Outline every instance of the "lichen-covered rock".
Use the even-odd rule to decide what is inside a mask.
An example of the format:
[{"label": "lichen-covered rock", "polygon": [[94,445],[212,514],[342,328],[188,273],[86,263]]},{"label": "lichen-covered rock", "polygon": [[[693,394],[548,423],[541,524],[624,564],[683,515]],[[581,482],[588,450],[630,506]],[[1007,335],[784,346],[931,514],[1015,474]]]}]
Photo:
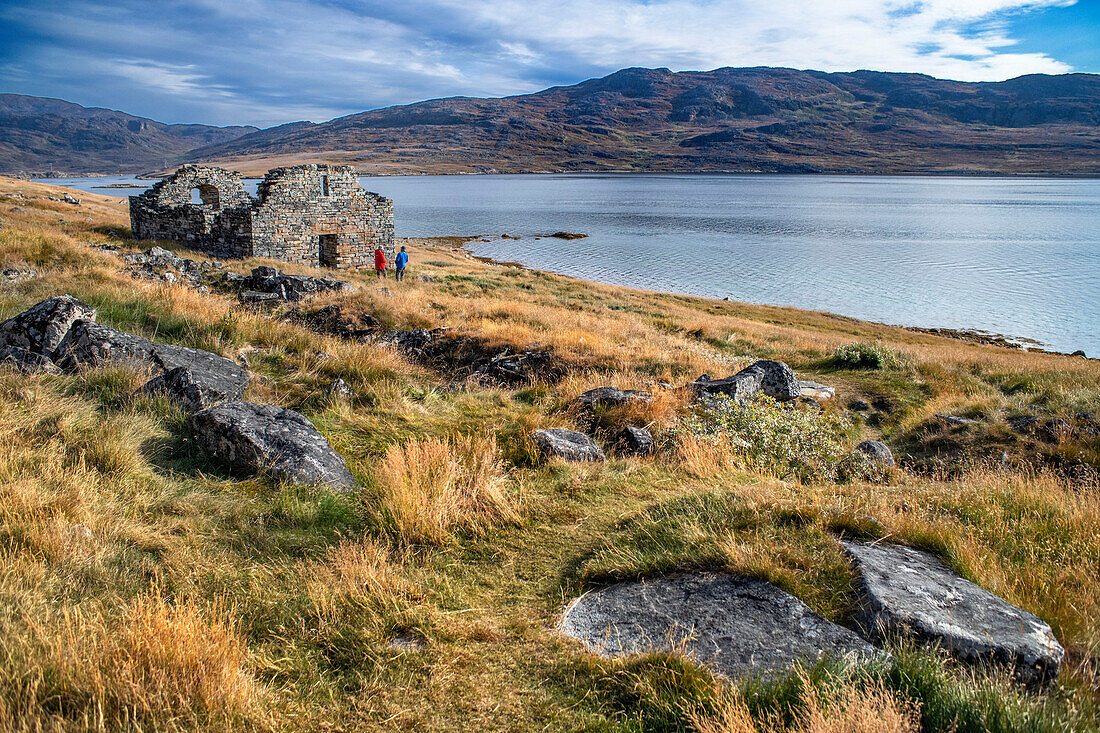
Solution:
[{"label": "lichen-covered rock", "polygon": [[599,405],[622,406],[637,402],[646,403],[651,401],[652,396],[650,392],[642,390],[622,390],[608,386],[602,386],[587,391],[579,396],[576,401],[583,406],[589,408]]},{"label": "lichen-covered rock", "polygon": [[175,367],[152,379],[143,386],[142,391],[149,393],[162,393],[178,403],[188,412],[194,412],[228,400],[240,400],[248,383],[248,376],[246,371],[234,362],[226,359],[215,368],[203,367],[195,369],[184,366]]},{"label": "lichen-covered rock", "polygon": [[86,305],[69,294],[52,297],[42,301],[20,314],[0,323],[0,348],[7,347],[26,350],[49,357],[63,340],[74,322],[81,320],[93,321],[96,316],[96,309]]},{"label": "lichen-covered rock", "polygon": [[894,467],[896,464],[889,447],[880,441],[866,440],[860,443],[856,446],[856,450],[864,454],[877,464],[887,467]]},{"label": "lichen-covered rock", "polygon": [[628,426],[619,434],[619,445],[623,453],[633,455],[649,455],[653,453],[655,446],[653,438],[648,429]]},{"label": "lichen-covered rock", "polygon": [[1064,652],[1049,626],[1040,619],[955,574],[939,559],[925,552],[893,544],[841,542],[854,561],[860,578],[860,624],[869,635],[880,636],[906,635],[944,648],[961,659],[971,662],[993,662],[1009,666],[1022,678],[1029,681],[1056,678]]},{"label": "lichen-covered rock", "polygon": [[338,378],[327,387],[326,392],[327,396],[332,399],[350,399],[355,395],[350,386],[342,378]]},{"label": "lichen-covered rock", "polygon": [[587,462],[602,462],[606,460],[604,452],[594,440],[586,434],[563,428],[548,429],[533,432],[533,440],[541,455],[546,458],[560,458],[568,461]]},{"label": "lichen-covered rock", "polygon": [[729,677],[758,674],[766,677],[791,669],[799,660],[811,665],[821,656],[854,661],[872,658],[882,654],[856,634],[815,614],[801,601],[765,581],[724,573],[686,573],[618,584],[587,592],[568,606],[559,625],[563,633],[580,640],[592,651],[609,657],[660,650],[688,651],[696,660]]},{"label": "lichen-covered rock", "polygon": [[197,445],[236,471],[252,473],[267,469],[278,479],[304,484],[321,484],[338,489],[351,489],[356,483],[344,460],[329,444],[308,419],[294,411],[269,405],[260,405],[248,402],[234,401],[219,404],[191,415],[188,420]]},{"label": "lichen-covered rock", "polygon": [[717,395],[725,395],[739,402],[745,402],[760,393],[764,377],[764,371],[750,366],[734,375],[723,379],[712,380],[706,375],[702,375],[694,382],[689,385],[701,398]]},{"label": "lichen-covered rock", "polygon": [[835,388],[809,380],[799,380],[799,392],[800,396],[805,397],[819,401],[825,401],[835,398]]},{"label": "lichen-covered rock", "polygon": [[55,352],[57,364],[68,371],[117,363],[148,374],[153,378],[142,389],[151,392],[164,392],[190,410],[201,409],[219,401],[240,398],[248,383],[248,372],[234,361],[203,350],[152,342],[144,338],[89,321],[76,321]]},{"label": "lichen-covered rock", "polygon": [[41,354],[20,348],[5,347],[0,349],[0,367],[10,367],[25,374],[38,373],[61,373],[60,368],[56,366],[50,358]]},{"label": "lichen-covered rock", "polygon": [[799,397],[801,390],[799,381],[791,368],[783,362],[774,360],[758,360],[746,369],[760,369],[763,373],[760,390],[764,394],[780,402],[786,402],[794,400]]}]

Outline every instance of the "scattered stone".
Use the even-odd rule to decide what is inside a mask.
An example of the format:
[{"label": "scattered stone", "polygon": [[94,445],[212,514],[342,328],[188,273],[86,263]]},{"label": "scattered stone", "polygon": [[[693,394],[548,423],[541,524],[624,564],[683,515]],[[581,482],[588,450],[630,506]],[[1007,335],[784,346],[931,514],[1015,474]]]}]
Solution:
[{"label": "scattered stone", "polygon": [[951,426],[963,426],[977,423],[978,421],[973,419],[965,418],[958,416],[942,414],[935,414],[936,418],[941,420]]},{"label": "scattered stone", "polygon": [[8,268],[0,272],[0,275],[6,280],[13,283],[38,277],[38,271],[34,268]]},{"label": "scattered stone", "polygon": [[206,369],[196,372],[184,366],[176,367],[152,379],[142,387],[142,391],[148,393],[162,393],[178,403],[188,412],[195,412],[227,400],[240,400],[248,383],[248,375],[244,369],[230,360],[224,359],[217,370]]},{"label": "scattered stone", "polygon": [[73,324],[80,320],[93,320],[97,314],[95,309],[66,294],[52,297],[38,303],[22,313],[0,324],[0,347],[10,347],[24,349],[50,357],[61,343]]},{"label": "scattered stone", "polygon": [[1011,429],[1017,432],[1029,432],[1035,429],[1039,424],[1039,417],[1032,415],[1023,415],[1014,417],[1008,419],[1008,423]]},{"label": "scattered stone", "polygon": [[235,401],[223,403],[190,415],[188,422],[199,446],[235,470],[251,473],[267,469],[278,479],[304,484],[323,484],[336,489],[350,489],[357,485],[341,456],[336,453],[308,419],[294,411],[274,406]]},{"label": "scattered stone", "polygon": [[763,393],[779,402],[786,402],[794,400],[800,395],[801,388],[799,381],[790,367],[783,362],[774,360],[759,360],[750,365],[744,372],[755,369],[762,370],[763,374],[760,389]]},{"label": "scattered stone", "polygon": [[894,467],[896,464],[889,447],[880,441],[866,440],[856,445],[856,450],[868,456],[873,462],[886,467]]},{"label": "scattered stone", "polygon": [[404,633],[391,638],[388,643],[391,648],[402,653],[415,653],[424,651],[426,644],[425,640],[419,635],[408,633]]},{"label": "scattered stone", "polygon": [[589,436],[579,432],[563,428],[556,428],[547,430],[536,430],[532,436],[535,444],[541,455],[545,458],[561,458],[568,461],[587,462],[606,462],[606,456],[597,443]]},{"label": "scattered stone", "polygon": [[15,206],[9,209],[10,213],[22,214],[27,212],[23,207]]},{"label": "scattered stone", "polygon": [[650,403],[652,396],[650,392],[642,390],[621,390],[608,386],[603,386],[585,392],[576,399],[577,403],[587,408],[598,406],[622,406],[634,403]]},{"label": "scattered stone", "polygon": [[75,524],[68,527],[68,534],[75,539],[82,540],[89,540],[93,538],[93,532],[87,527],[81,524]]},{"label": "scattered stone", "polygon": [[392,346],[415,354],[419,353],[436,338],[443,335],[446,331],[442,329],[431,330],[425,329],[416,329],[405,331],[399,330],[391,331],[378,338],[377,344]]},{"label": "scattered stone", "polygon": [[1077,356],[1087,358],[1086,352],[1083,350],[1076,350],[1069,355],[1073,356]]},{"label": "scattered stone", "polygon": [[435,283],[438,281],[430,275],[424,274],[418,275],[418,280],[423,283]]},{"label": "scattered stone", "polygon": [[685,573],[639,581],[621,583],[585,593],[568,606],[559,625],[564,634],[581,640],[589,649],[604,656],[618,656],[655,651],[687,651],[695,660],[728,677],[757,676],[770,677],[791,669],[798,661],[812,666],[821,656],[853,662],[879,657],[881,653],[854,633],[815,614],[804,603],[767,582],[724,573]]},{"label": "scattered stone", "polygon": [[628,426],[620,433],[618,441],[623,453],[633,455],[651,455],[654,451],[655,444],[652,436],[648,429]]},{"label": "scattered stone", "polygon": [[1012,667],[1021,678],[1030,681],[1056,678],[1064,651],[1047,624],[1032,614],[1022,610],[955,574],[939,558],[914,549],[886,543],[866,544],[843,541],[842,545],[855,561],[861,584],[860,624],[867,633],[879,637],[902,634],[943,647],[961,659],[970,662],[994,662]]},{"label": "scattered stone", "polygon": [[345,313],[340,305],[334,304],[311,312],[296,308],[292,309],[284,316],[284,320],[303,326],[315,332],[354,341],[364,341],[372,337],[383,327],[371,314],[359,312]]},{"label": "scattered stone", "polygon": [[0,352],[0,366],[12,368],[26,374],[43,372],[56,374],[62,372],[49,357],[26,349],[11,347],[1,347]]},{"label": "scattered stone", "polygon": [[799,392],[800,396],[810,398],[817,401],[825,401],[835,398],[835,389],[831,387],[813,381],[805,380],[799,380]]},{"label": "scattered stone", "polygon": [[270,293],[255,291],[243,291],[238,296],[238,300],[243,304],[248,304],[259,305],[276,303],[285,299],[280,293]]},{"label": "scattered stone", "polygon": [[857,399],[849,403],[849,409],[859,412],[863,412],[867,411],[871,409],[871,405],[863,400]]},{"label": "scattered stone", "polygon": [[342,378],[338,378],[326,388],[326,394],[333,399],[351,399],[354,395],[353,391],[347,383]]},{"label": "scattered stone", "polygon": [[393,293],[389,288],[385,287],[379,287],[374,291],[385,297],[392,297]]}]

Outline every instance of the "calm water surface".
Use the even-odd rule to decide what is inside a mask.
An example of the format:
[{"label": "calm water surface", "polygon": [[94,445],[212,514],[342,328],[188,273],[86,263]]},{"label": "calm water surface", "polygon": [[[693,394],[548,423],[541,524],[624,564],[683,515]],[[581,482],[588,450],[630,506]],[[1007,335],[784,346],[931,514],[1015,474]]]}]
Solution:
[{"label": "calm water surface", "polygon": [[[593,280],[645,288],[828,311],[892,324],[968,328],[1034,338],[1056,349],[1100,355],[1100,180],[734,175],[505,175],[363,178],[364,187],[394,199],[399,236],[488,235],[489,241],[470,245],[477,254]],[[107,195],[128,195],[138,190],[93,188],[131,178],[98,178],[49,181]],[[563,230],[589,234],[588,238],[570,241],[537,236]],[[500,239],[505,233],[522,239]]]}]

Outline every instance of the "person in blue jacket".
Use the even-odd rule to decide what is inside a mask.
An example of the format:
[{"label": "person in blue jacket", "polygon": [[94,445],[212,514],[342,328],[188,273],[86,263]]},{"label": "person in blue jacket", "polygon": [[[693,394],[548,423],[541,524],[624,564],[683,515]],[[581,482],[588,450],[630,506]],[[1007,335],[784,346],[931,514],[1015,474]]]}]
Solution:
[{"label": "person in blue jacket", "polygon": [[395,279],[401,282],[404,278],[405,271],[409,258],[406,248],[402,246],[394,261],[395,267]]}]

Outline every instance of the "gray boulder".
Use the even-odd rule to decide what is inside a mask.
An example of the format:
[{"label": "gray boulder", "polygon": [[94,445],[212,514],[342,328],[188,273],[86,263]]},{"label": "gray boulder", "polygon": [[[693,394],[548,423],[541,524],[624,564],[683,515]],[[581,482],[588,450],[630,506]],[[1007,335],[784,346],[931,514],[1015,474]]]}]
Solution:
[{"label": "gray boulder", "polygon": [[624,406],[635,402],[648,403],[653,398],[650,392],[642,390],[621,390],[608,386],[603,386],[585,392],[575,400],[584,407],[591,408],[598,405],[609,406]]},{"label": "gray boulder", "polygon": [[533,440],[541,455],[546,458],[559,458],[570,461],[587,462],[601,462],[606,461],[606,456],[597,443],[589,436],[579,432],[562,428],[548,429],[533,432]]},{"label": "gray boulder", "polygon": [[835,388],[808,380],[799,380],[799,392],[800,396],[812,399],[818,401],[825,401],[835,398]]},{"label": "gray boulder", "polygon": [[218,364],[218,368],[201,367],[194,369],[184,366],[175,367],[152,379],[143,386],[142,391],[149,393],[162,393],[178,403],[188,412],[195,412],[227,400],[240,400],[248,383],[248,376],[246,371],[234,362],[226,359],[224,364]]},{"label": "gray boulder", "polygon": [[861,442],[856,446],[856,450],[868,456],[874,462],[882,466],[889,467],[894,467],[896,464],[889,447],[879,441],[867,440]]},{"label": "gray boulder", "polygon": [[967,662],[993,662],[1009,666],[1022,678],[1028,681],[1056,678],[1064,652],[1048,624],[1029,612],[1020,609],[954,573],[938,558],[915,549],[885,543],[869,544],[841,542],[854,561],[860,577],[860,597],[859,622],[866,632],[877,637],[902,634],[940,646]]},{"label": "gray boulder", "polygon": [[794,400],[800,396],[801,388],[799,381],[790,367],[783,362],[774,360],[759,360],[743,371],[758,369],[763,372],[760,390],[766,395],[780,402],[786,402]]},{"label": "gray boulder", "polygon": [[177,400],[188,410],[202,409],[222,400],[240,399],[248,383],[248,372],[234,361],[203,350],[152,342],[144,338],[89,321],[76,321],[54,354],[59,366],[68,371],[117,363],[150,374],[152,378],[142,389],[146,391],[165,393]]},{"label": "gray boulder", "polygon": [[719,395],[725,395],[739,402],[744,402],[754,397],[760,392],[764,377],[763,370],[749,367],[734,375],[723,379],[713,380],[706,375],[702,375],[694,382],[690,386],[700,398],[704,398]]},{"label": "gray boulder", "polygon": [[649,455],[653,453],[655,445],[652,435],[647,429],[630,426],[628,426],[619,434],[619,445],[623,453],[633,455]]},{"label": "gray boulder", "polygon": [[25,349],[9,347],[0,348],[0,367],[8,367],[26,374],[42,372],[56,374],[61,372],[60,368],[56,366],[50,358],[41,354]]},{"label": "gray boulder", "polygon": [[685,650],[697,661],[731,678],[747,675],[771,676],[790,669],[799,661],[812,665],[820,656],[856,661],[877,657],[882,654],[856,634],[815,614],[801,601],[765,581],[724,573],[687,573],[623,583],[588,592],[567,606],[559,627],[567,635],[582,641],[590,650],[608,657],[655,651]]},{"label": "gray boulder", "polygon": [[266,468],[278,479],[304,484],[321,484],[338,489],[351,489],[357,485],[342,456],[336,453],[308,419],[294,411],[274,406],[235,401],[223,403],[190,415],[188,422],[198,446],[236,471],[252,474]]},{"label": "gray boulder", "polygon": [[52,297],[42,301],[20,314],[0,323],[0,348],[7,347],[22,349],[49,357],[65,337],[73,323],[79,320],[94,320],[96,313],[95,309],[66,294]]}]

